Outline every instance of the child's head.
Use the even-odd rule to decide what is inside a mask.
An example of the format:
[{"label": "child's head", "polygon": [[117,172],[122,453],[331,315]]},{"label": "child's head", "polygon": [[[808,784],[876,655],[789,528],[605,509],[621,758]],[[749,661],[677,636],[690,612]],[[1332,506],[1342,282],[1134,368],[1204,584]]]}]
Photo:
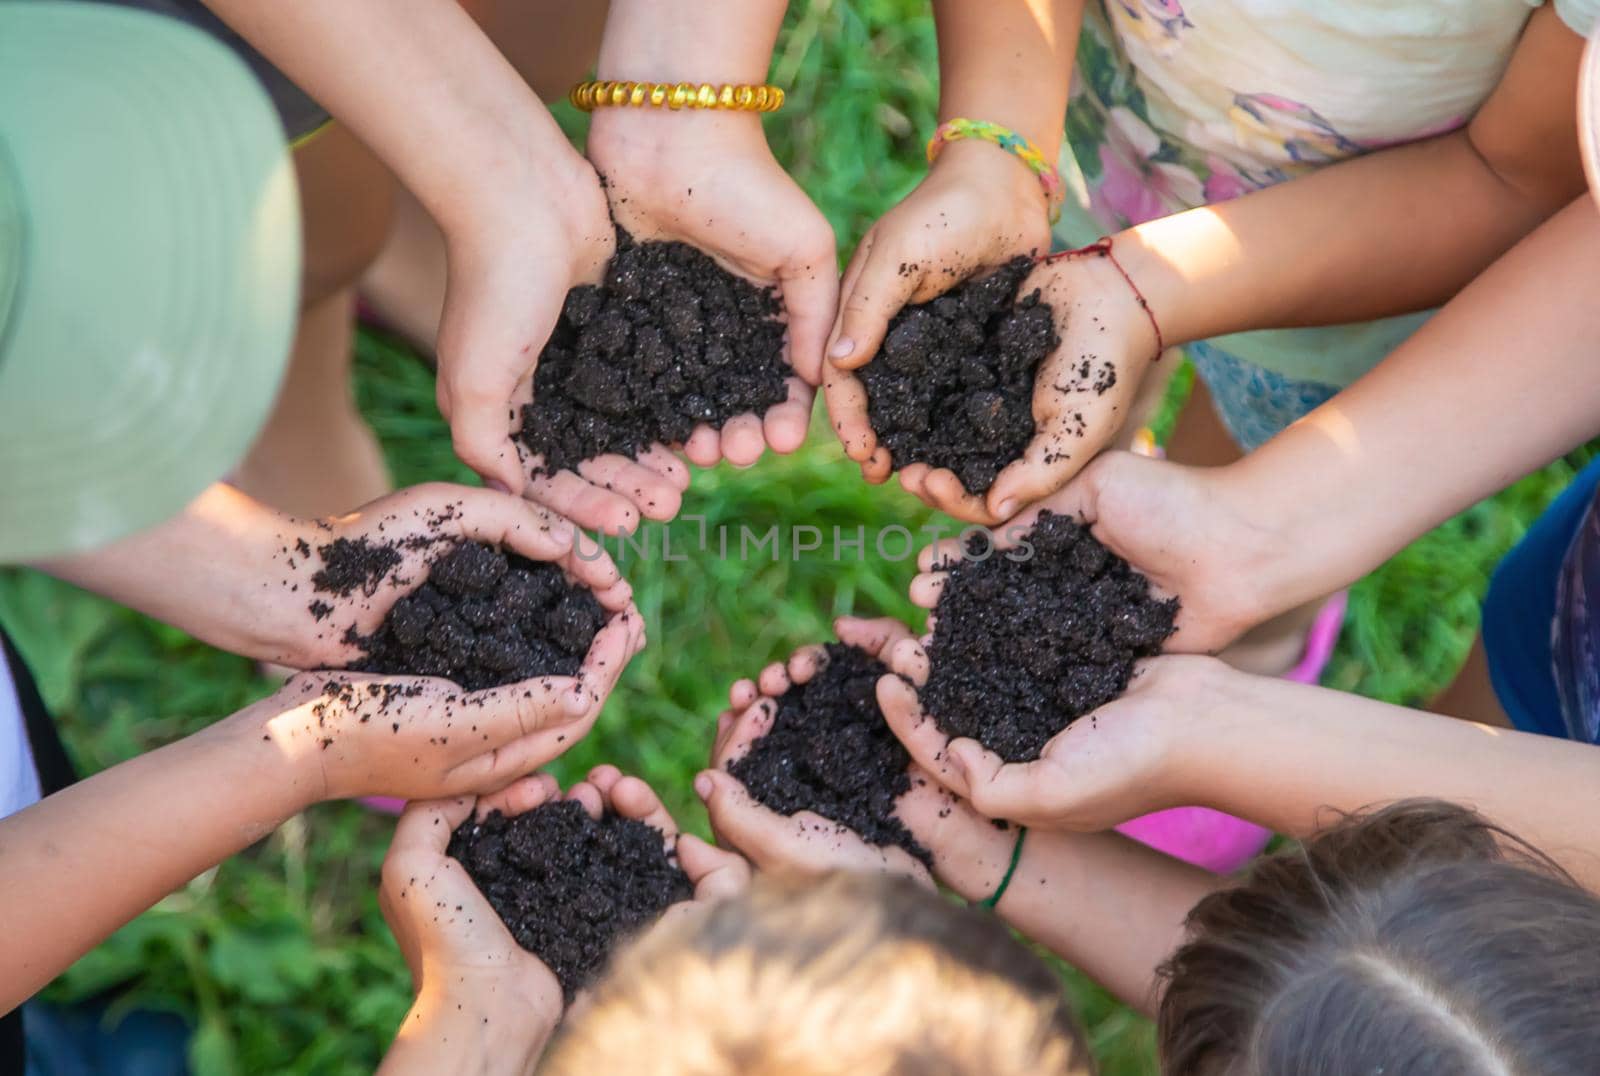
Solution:
[{"label": "child's head", "polygon": [[1191,1076],[1342,1073],[1451,1074],[1455,1076],[1592,1073],[1600,1050],[1600,903],[1543,855],[1466,809],[1434,801],[1413,801],[1346,820],[1294,851],[1263,859],[1244,882],[1207,897],[1189,915],[1189,941],[1168,961],[1159,1027],[1164,1073]]},{"label": "child's head", "polygon": [[656,928],[618,956],[587,1007],[576,1013],[540,1071],[552,1074],[630,1072],[807,1076],[1052,1076],[1090,1072],[1089,1055],[1051,970],[1014,940],[994,917],[961,908],[904,880],[840,874],[805,885],[762,879],[741,898],[693,910]]}]

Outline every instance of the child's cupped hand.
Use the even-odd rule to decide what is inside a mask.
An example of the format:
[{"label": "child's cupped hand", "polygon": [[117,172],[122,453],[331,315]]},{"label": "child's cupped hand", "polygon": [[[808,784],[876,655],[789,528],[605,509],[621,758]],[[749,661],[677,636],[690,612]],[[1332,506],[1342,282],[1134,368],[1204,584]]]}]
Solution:
[{"label": "child's cupped hand", "polygon": [[448,680],[425,677],[372,676],[338,671],[303,673],[291,678],[280,691],[238,715],[289,767],[306,803],[374,794],[412,800],[453,796],[500,788],[563,754],[586,735],[631,657],[644,645],[643,618],[630,606],[614,614],[597,635],[577,676],[536,678],[478,692],[467,692]]},{"label": "child's cupped hand", "polygon": [[[743,852],[758,869],[772,873],[810,876],[838,870],[904,875],[931,887],[935,878],[968,895],[980,895],[997,883],[1010,851],[1009,839],[916,766],[911,766],[911,787],[896,804],[895,814],[933,857],[934,873],[900,847],[876,847],[842,825],[808,810],[786,817],[757,802],[727,769],[770,730],[776,709],[774,699],[795,684],[808,682],[826,663],[826,651],[818,645],[798,649],[788,662],[767,666],[755,681],[741,680],[730,690],[730,708],[719,716],[710,769],[697,776],[695,784],[719,841]],[[910,629],[890,618],[868,620],[846,617],[835,622],[839,639],[882,659],[900,642],[911,639]]]},{"label": "child's cupped hand", "polygon": [[537,1024],[547,1036],[563,1015],[563,994],[557,978],[539,958],[517,944],[464,867],[446,852],[453,831],[474,814],[498,810],[513,817],[560,796],[554,777],[538,775],[519,780],[491,796],[416,801],[408,805],[400,819],[382,868],[379,905],[409,967],[422,1014],[446,1006],[468,1006],[484,1015],[509,1013],[512,1024],[501,1032],[509,1049],[517,1029]]},{"label": "child's cupped hand", "polygon": [[634,460],[613,454],[586,461],[576,469],[549,473],[514,440],[523,407],[532,399],[534,372],[572,286],[598,282],[614,250],[615,234],[597,175],[587,162],[570,153],[571,161],[532,188],[513,190],[503,201],[489,200],[447,225],[448,282],[438,342],[438,404],[450,425],[456,454],[487,481],[546,506],[590,529],[635,531],[642,517],[665,521],[676,515],[689,472],[675,456],[659,446]]},{"label": "child's cupped hand", "polygon": [[[556,562],[572,582],[591,590],[612,619],[631,609],[631,589],[607,554],[571,521],[515,496],[491,490],[431,482],[389,494],[344,516],[320,521],[296,521],[274,543],[270,564],[263,567],[264,599],[255,609],[263,642],[251,655],[301,669],[344,667],[363,656],[357,638],[375,632],[397,601],[427,581],[430,563],[462,540],[483,542],[536,561]],[[328,567],[324,551],[342,540],[348,543],[368,543],[398,559],[339,594],[317,578]]]},{"label": "child's cupped hand", "polygon": [[1156,810],[1189,803],[1182,736],[1209,712],[1216,712],[1209,702],[1227,672],[1215,659],[1183,655],[1163,656],[1141,662],[1126,693],[1092,713],[1077,719],[1048,743],[1037,761],[1010,764],[971,738],[951,739],[923,709],[917,691],[927,680],[928,658],[922,642],[911,638],[897,644],[887,661],[897,675],[879,681],[878,698],[888,724],[921,768],[982,816],[1040,828],[1098,832]]},{"label": "child's cupped hand", "polygon": [[[1049,246],[1045,201],[1033,176],[997,148],[981,143],[958,143],[947,147],[925,182],[870,231],[845,274],[839,321],[823,383],[830,419],[849,457],[859,463],[868,482],[883,482],[893,471],[892,461],[871,427],[865,388],[852,371],[875,358],[891,318],[904,304],[926,302],[960,281],[1001,264],[1017,254],[1043,253]],[[926,503],[964,521],[993,525],[1060,488],[1116,436],[1128,419],[1140,383],[1157,351],[1156,333],[1129,285],[1105,257],[1077,256],[1042,262],[1021,286],[1022,296],[1037,288],[1052,307],[1062,344],[1038,369],[1032,405],[1036,431],[1022,458],[1005,467],[983,495],[968,492],[953,471],[915,462],[899,468],[901,486]]]},{"label": "child's cupped hand", "polygon": [[594,117],[587,150],[604,175],[612,212],[619,224],[640,240],[679,240],[701,249],[729,271],[777,291],[787,317],[786,358],[795,375],[788,378],[789,398],[761,415],[737,415],[716,429],[702,423],[681,448],[691,464],[709,468],[724,459],[741,468],[755,463],[766,449],[788,454],[804,443],[816,386],[820,380],[824,343],[839,297],[835,242],[831,227],[818,209],[776,161],[766,143],[758,115],[717,112],[648,115],[629,109],[604,109]]}]

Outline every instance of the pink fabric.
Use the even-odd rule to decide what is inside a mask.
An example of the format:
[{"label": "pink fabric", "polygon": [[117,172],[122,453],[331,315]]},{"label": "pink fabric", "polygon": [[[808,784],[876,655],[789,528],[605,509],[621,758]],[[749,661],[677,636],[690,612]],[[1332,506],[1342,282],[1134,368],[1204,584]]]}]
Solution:
[{"label": "pink fabric", "polygon": [[[1273,834],[1263,827],[1206,807],[1177,807],[1137,818],[1115,828],[1121,833],[1169,855],[1218,874],[1233,873],[1262,851]],[[1308,633],[1303,660],[1284,677],[1298,683],[1317,684],[1338,640],[1347,607],[1347,593],[1342,591],[1331,598],[1319,612]]]}]

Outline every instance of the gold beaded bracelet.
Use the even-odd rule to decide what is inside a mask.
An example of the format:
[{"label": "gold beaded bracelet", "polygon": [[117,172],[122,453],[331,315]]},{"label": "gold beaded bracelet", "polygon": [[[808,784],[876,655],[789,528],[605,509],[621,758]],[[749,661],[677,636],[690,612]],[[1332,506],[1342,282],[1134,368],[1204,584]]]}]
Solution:
[{"label": "gold beaded bracelet", "polygon": [[576,84],[567,96],[572,105],[586,113],[600,107],[664,107],[671,110],[690,109],[716,109],[774,113],[784,104],[785,92],[774,85],[662,83],[604,80],[591,80]]}]

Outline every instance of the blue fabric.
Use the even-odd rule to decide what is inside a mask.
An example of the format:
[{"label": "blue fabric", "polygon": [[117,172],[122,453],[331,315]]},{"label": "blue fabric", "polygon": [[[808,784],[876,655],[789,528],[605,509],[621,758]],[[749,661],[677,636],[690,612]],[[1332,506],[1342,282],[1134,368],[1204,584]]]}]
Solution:
[{"label": "blue fabric", "polygon": [[1600,479],[1600,461],[1590,462],[1536,521],[1496,569],[1483,605],[1482,635],[1492,683],[1501,704],[1515,728],[1568,739],[1569,731],[1563,714],[1552,645],[1558,610],[1558,582],[1569,553],[1591,508]]},{"label": "blue fabric", "polygon": [[26,1076],[185,1076],[189,1071],[187,1052],[191,1030],[186,1022],[174,1014],[141,1010],[130,1011],[115,1022],[108,1020],[108,1002],[90,1002],[66,1007],[33,1000],[22,1007],[27,1059]]},{"label": "blue fabric", "polygon": [[1319,382],[1297,380],[1242,360],[1208,342],[1200,341],[1185,345],[1184,350],[1205,383],[1221,419],[1236,443],[1246,452],[1252,451],[1336,394],[1339,387]]}]

